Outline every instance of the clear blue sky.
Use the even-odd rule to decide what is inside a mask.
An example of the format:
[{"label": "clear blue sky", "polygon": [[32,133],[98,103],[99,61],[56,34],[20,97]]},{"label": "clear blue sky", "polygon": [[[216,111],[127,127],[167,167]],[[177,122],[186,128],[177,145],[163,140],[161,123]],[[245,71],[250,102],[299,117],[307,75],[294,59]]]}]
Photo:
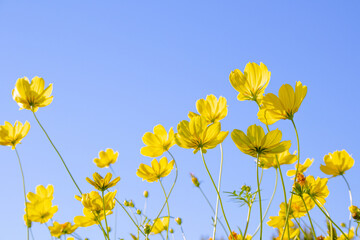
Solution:
[{"label": "clear blue sky", "polygon": [[[257,108],[253,102],[237,102],[236,92],[229,83],[228,75],[235,67],[243,70],[247,62],[264,62],[272,73],[271,80],[266,92],[276,93],[282,84],[299,81],[308,86],[308,94],[295,118],[300,133],[302,162],[308,157],[316,159],[308,174],[325,177],[319,170],[324,154],[345,148],[356,160],[355,166],[346,174],[352,185],[355,204],[360,205],[359,163],[359,116],[358,101],[360,53],[359,1],[124,1],[1,1],[0,5],[0,100],[1,104],[0,121],[29,120],[32,127],[19,149],[25,172],[28,190],[34,191],[36,184],[53,184],[55,188],[54,201],[60,208],[54,219],[61,222],[70,221],[82,212],[82,205],[74,199],[75,189],[59,160],[29,111],[18,111],[18,107],[10,95],[17,78],[25,76],[31,78],[37,75],[54,84],[54,100],[51,105],[38,111],[38,116],[64,157],[84,192],[93,190],[84,178],[98,170],[92,161],[99,151],[109,147],[119,151],[120,155],[114,170],[123,178],[119,184],[119,199],[133,199],[138,207],[143,205],[142,191],[148,189],[150,193],[148,214],[154,216],[163,201],[160,185],[142,182],[134,173],[141,162],[150,163],[151,158],[140,156],[141,136],[161,122],[167,129],[187,118],[188,111],[194,111],[196,100],[210,94],[227,97],[230,112],[223,122],[222,129],[231,131],[235,128],[243,130],[257,122]],[[202,185],[213,203],[216,199],[199,154],[174,146],[171,150],[176,157],[179,167],[179,181],[170,200],[173,216],[182,216],[184,229],[189,240],[211,235],[211,212],[190,180],[189,173],[193,172],[203,181]],[[0,221],[1,239],[24,239],[22,184],[15,153],[5,146],[0,149],[2,189],[0,203],[2,210]],[[252,159],[239,151],[229,136],[224,143],[225,158],[223,184],[224,192],[238,189],[245,183],[256,187],[255,167]],[[329,180],[328,209],[338,222],[348,221],[348,197],[344,182],[339,178]],[[245,225],[246,210],[224,197],[226,210],[233,227]],[[295,135],[289,121],[282,121],[274,125],[284,131],[284,139],[293,141],[292,151],[296,149]],[[120,210],[118,234],[127,239],[134,228]],[[267,170],[264,175],[263,198],[269,199],[273,186],[274,170]],[[217,176],[220,152],[217,147],[206,154],[211,171]],[[33,230],[37,240],[50,238],[44,226],[35,223]],[[77,232],[94,240],[101,238],[95,226],[86,230],[81,229]],[[280,187],[269,215],[276,215],[283,197]],[[256,228],[258,213],[254,210],[250,233]],[[318,222],[324,225],[326,220],[316,211],[312,211]],[[263,232],[269,240],[275,230],[267,226]],[[172,176],[166,179],[166,187],[170,186]],[[177,240],[180,230],[174,225]],[[292,182],[287,179],[287,186],[289,190]]]}]

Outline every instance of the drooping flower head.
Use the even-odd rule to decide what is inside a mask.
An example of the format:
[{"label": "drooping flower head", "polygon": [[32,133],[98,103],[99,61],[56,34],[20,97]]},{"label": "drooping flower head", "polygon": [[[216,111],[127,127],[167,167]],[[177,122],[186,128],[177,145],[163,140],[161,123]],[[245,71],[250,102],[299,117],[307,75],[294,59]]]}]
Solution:
[{"label": "drooping flower head", "polygon": [[[74,218],[74,222],[77,226],[82,227],[88,227],[97,224],[99,224],[99,221],[101,221],[105,219],[104,211],[100,211],[94,212],[89,209],[84,207],[83,210],[83,212],[84,216],[75,216]],[[111,210],[107,210],[106,212],[105,210],[106,215],[109,215],[113,213]]]},{"label": "drooping flower head", "polygon": [[112,174],[108,172],[104,178],[98,173],[96,171],[93,175],[93,177],[94,181],[87,177],[86,176],[86,180],[98,190],[100,191],[104,191],[114,186],[120,181],[120,177],[114,178],[111,182]]},{"label": "drooping flower head", "polygon": [[53,222],[53,226],[49,226],[50,233],[53,237],[60,238],[62,235],[71,234],[78,228],[76,225],[72,225],[70,222],[66,222],[62,224],[59,223],[55,221]]},{"label": "drooping flower head", "polygon": [[270,155],[281,153],[289,149],[291,145],[290,141],[281,141],[282,135],[281,131],[277,129],[269,132],[266,134],[261,126],[252,125],[247,128],[247,134],[240,130],[234,129],[231,135],[232,138],[237,147],[244,153],[254,157],[264,157]]},{"label": "drooping flower head", "polygon": [[5,120],[5,124],[0,126],[0,145],[9,146],[11,146],[13,150],[14,150],[17,144],[21,143],[21,141],[28,133],[30,129],[30,124],[26,120],[25,124],[20,123],[22,122],[16,121],[13,125]]},{"label": "drooping flower head", "polygon": [[260,167],[267,169],[272,167],[275,168],[279,168],[279,166],[288,164],[292,164],[297,160],[296,151],[294,154],[290,154],[290,153],[288,150],[281,153],[267,156],[265,157],[260,158]]},{"label": "drooping flower head", "polygon": [[165,128],[161,125],[160,124],[155,126],[153,130],[154,132],[155,133],[147,132],[146,132],[142,138],[143,141],[146,146],[141,148],[141,154],[145,156],[152,157],[157,157],[161,156],[164,152],[169,150],[175,143],[174,138],[174,133],[173,128],[170,128],[169,133],[166,132]]},{"label": "drooping flower head", "polygon": [[194,149],[194,154],[198,152],[201,149],[203,153],[207,153],[207,149],[211,149],[215,148],[218,144],[222,143],[227,136],[229,131],[221,131],[221,124],[218,122],[209,125],[204,117],[200,116],[195,116],[189,121],[184,120],[179,123],[177,127],[178,133],[175,134],[175,141],[177,145],[183,148],[190,149]]},{"label": "drooping flower head", "polygon": [[102,168],[106,167],[106,168],[110,166],[110,164],[114,164],[116,162],[119,155],[120,154],[116,151],[115,153],[113,149],[108,148],[104,151],[100,151],[99,154],[99,158],[96,158],[92,161],[98,166],[96,167]]},{"label": "drooping flower head", "polygon": [[148,182],[152,182],[157,181],[162,178],[168,176],[171,172],[174,166],[175,161],[173,160],[172,159],[169,163],[166,157],[162,157],[159,161],[155,159],[152,160],[151,165],[151,166],[144,164],[140,164],[139,168],[136,173],[137,176]]},{"label": "drooping flower head", "polygon": [[300,82],[296,82],[295,91],[292,86],[288,84],[282,85],[279,90],[279,97],[271,93],[266,94],[263,99],[261,108],[258,113],[259,120],[265,124],[269,125],[273,124],[279,120],[284,119],[288,119],[292,120],[295,114],[298,110],[301,104],[307,93],[307,87]]},{"label": "drooping flower head", "polygon": [[112,210],[115,206],[115,199],[114,201],[117,191],[116,189],[114,192],[109,192],[105,195],[103,200],[98,191],[92,191],[89,193],[82,194],[82,196],[81,197],[76,195],[74,199],[80,200],[83,205],[86,208],[96,213],[102,212],[105,207],[105,210]]},{"label": "drooping flower head", "polygon": [[307,158],[303,164],[295,164],[295,169],[288,170],[286,175],[290,177],[295,176],[296,172],[296,169],[298,169],[298,174],[300,173],[304,173],[312,164],[314,160],[314,159]]},{"label": "drooping flower head", "polygon": [[344,174],[346,171],[352,168],[354,164],[354,160],[351,155],[350,155],[345,151],[347,150],[343,150],[341,151],[336,151],[327,155],[324,156],[324,160],[325,164],[320,166],[320,170],[324,173],[328,175],[332,175],[333,177]]},{"label": "drooping flower head", "polygon": [[169,227],[169,222],[170,218],[169,217],[165,217],[161,219],[159,219],[159,218],[154,221],[153,226],[151,232],[153,234],[158,234],[165,230]]},{"label": "drooping flower head", "polygon": [[220,95],[219,100],[213,95],[207,95],[206,99],[199,99],[196,103],[196,108],[199,114],[195,113],[193,112],[189,112],[188,117],[191,119],[196,116],[200,116],[199,115],[203,116],[208,123],[212,123],[217,122],[223,119],[227,116],[228,111],[227,106],[227,102],[225,98],[221,96]]},{"label": "drooping flower head", "polygon": [[236,69],[230,73],[229,79],[231,84],[239,93],[237,97],[238,101],[252,100],[257,102],[260,104],[266,87],[269,84],[271,73],[267,68],[265,64],[261,63],[259,65],[256,63],[248,63],[245,68],[244,73],[243,73],[238,69]]},{"label": "drooping flower head", "polygon": [[53,100],[53,96],[50,96],[53,88],[51,83],[45,90],[45,83],[44,79],[36,76],[32,79],[31,84],[27,77],[20,78],[18,79],[12,92],[12,96],[19,106],[20,110],[25,109],[32,110],[30,111],[36,112],[39,107],[44,107],[50,104]]}]

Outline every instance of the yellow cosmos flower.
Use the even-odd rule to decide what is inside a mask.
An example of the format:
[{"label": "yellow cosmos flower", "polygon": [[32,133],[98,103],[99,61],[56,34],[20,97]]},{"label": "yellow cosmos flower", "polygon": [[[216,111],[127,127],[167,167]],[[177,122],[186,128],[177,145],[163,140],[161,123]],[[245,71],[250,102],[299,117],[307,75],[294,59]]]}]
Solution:
[{"label": "yellow cosmos flower", "polygon": [[287,172],[287,176],[291,177],[294,176],[295,176],[297,167],[298,169],[298,174],[300,173],[304,173],[312,164],[314,160],[315,159],[311,159],[307,158],[303,164],[299,164],[299,167],[298,164],[295,164],[295,169],[289,170]]},{"label": "yellow cosmos flower", "polygon": [[108,192],[104,197],[104,201],[98,192],[94,191],[92,191],[89,193],[82,194],[82,196],[81,197],[76,195],[74,199],[80,200],[84,207],[94,212],[100,212],[104,210],[104,206],[103,201],[105,202],[105,210],[112,210],[115,206],[115,196],[117,192],[116,190],[113,192]]},{"label": "yellow cosmos flower", "polygon": [[107,173],[105,177],[103,178],[99,173],[95,172],[93,175],[93,177],[94,181],[87,177],[86,176],[86,180],[98,190],[103,191],[104,191],[114,186],[120,181],[120,177],[118,177],[111,181],[112,175],[111,173]]},{"label": "yellow cosmos flower", "polygon": [[168,226],[169,226],[169,222],[170,218],[169,217],[165,217],[161,219],[156,219],[154,222],[151,233],[154,234],[158,234],[165,230],[167,230]]},{"label": "yellow cosmos flower", "polygon": [[227,136],[228,132],[221,131],[221,125],[218,121],[208,126],[206,119],[201,116],[195,116],[189,121],[184,120],[179,123],[177,127],[178,133],[175,134],[175,141],[177,145],[183,148],[190,149],[194,149],[194,154],[198,152],[201,148],[203,153],[207,153],[207,149],[211,149],[215,148],[218,144],[222,143]]},{"label": "yellow cosmos flower", "polygon": [[157,157],[161,156],[164,152],[169,150],[175,143],[174,138],[174,133],[173,128],[170,128],[169,133],[166,132],[165,128],[161,125],[160,124],[155,126],[153,130],[154,132],[155,133],[147,132],[146,132],[142,138],[143,141],[146,146],[141,148],[141,154],[145,156],[152,157]]},{"label": "yellow cosmos flower", "polygon": [[13,150],[14,150],[17,144],[21,143],[21,141],[28,133],[30,129],[30,125],[27,121],[23,124],[17,120],[14,124],[14,126],[10,123],[6,121],[5,120],[5,124],[0,126],[0,145],[9,146],[11,146]]},{"label": "yellow cosmos flower", "polygon": [[46,188],[42,185],[38,185],[36,188],[36,189],[35,193],[31,192],[30,191],[27,195],[27,198],[30,202],[34,204],[43,200],[53,200],[53,197],[54,189],[53,185],[49,184]]},{"label": "yellow cosmos flower", "polygon": [[345,151],[347,150],[344,150],[340,151],[336,151],[327,155],[324,156],[324,160],[325,164],[320,166],[320,170],[324,173],[328,175],[332,175],[334,177],[339,175],[343,175],[346,171],[353,167],[354,163],[354,159]]},{"label": "yellow cosmos flower", "polygon": [[[281,165],[292,164],[297,160],[296,151],[292,155],[288,150],[278,154],[274,155],[270,155],[265,157],[260,158],[260,166],[265,169],[272,168],[270,167],[277,168]],[[277,161],[276,159],[277,156]]]},{"label": "yellow cosmos flower", "polygon": [[241,233],[239,234],[238,234],[234,231],[229,235],[228,239],[231,240],[251,240],[252,238],[253,237],[249,234],[247,234],[245,238],[243,237]]},{"label": "yellow cosmos flower", "polygon": [[140,164],[139,168],[136,173],[137,176],[148,182],[152,182],[156,181],[156,182],[161,178],[168,176],[171,172],[174,166],[174,160],[173,160],[169,162],[165,156],[158,161],[156,159],[152,159],[151,166],[143,164]]},{"label": "yellow cosmos flower", "polygon": [[263,128],[260,126],[254,125],[250,125],[247,130],[247,135],[242,131],[235,128],[231,134],[231,137],[238,148],[244,153],[254,157],[263,157],[275,154],[281,153],[289,149],[291,145],[290,141],[281,141],[282,135],[281,131],[277,129],[269,132],[265,135]]},{"label": "yellow cosmos flower", "polygon": [[[217,122],[221,120],[227,116],[228,111],[227,106],[227,102],[225,98],[221,96],[220,95],[219,100],[213,95],[207,95],[206,99],[199,99],[196,103],[196,108],[200,115],[204,117],[208,123],[212,123]],[[200,116],[198,114],[193,112],[189,112],[188,117],[191,119],[196,116]]]},{"label": "yellow cosmos flower", "polygon": [[[325,198],[328,197],[329,193],[329,191],[327,185],[328,179],[326,178],[322,178],[318,177],[315,181],[315,178],[312,176],[307,176],[306,179],[306,193],[311,196],[315,199],[319,201],[322,205],[324,205],[326,201]],[[304,196],[305,198],[307,197],[305,196]]]},{"label": "yellow cosmos flower", "polygon": [[53,96],[50,96],[53,88],[51,83],[45,90],[45,83],[44,79],[36,76],[32,80],[30,84],[28,77],[20,78],[18,79],[12,92],[12,96],[19,106],[20,110],[25,109],[32,110],[30,111],[36,112],[39,107],[44,107],[50,104],[53,100]]},{"label": "yellow cosmos flower", "polygon": [[[278,214],[278,216],[272,216],[268,217],[271,219],[266,223],[271,227],[280,229],[283,228],[285,226],[286,218],[286,206],[284,202],[280,204],[280,210]],[[288,224],[291,228],[292,226],[293,228],[294,224],[291,220],[293,218],[291,214],[289,215]]]},{"label": "yellow cosmos flower", "polygon": [[345,233],[346,236],[342,235],[337,238],[337,240],[345,240],[350,239],[348,240],[353,239],[355,238],[355,233],[354,229],[355,231],[354,227],[351,227],[349,234]]},{"label": "yellow cosmos flower", "polygon": [[295,227],[292,227],[289,229],[290,233],[290,239],[288,237],[287,229],[286,231],[284,235],[285,236],[282,236],[283,234],[284,229],[282,228],[279,229],[279,236],[274,240],[279,240],[283,239],[283,240],[297,239],[299,239],[295,237],[299,237],[300,231],[300,229]]},{"label": "yellow cosmos flower", "polygon": [[[296,218],[300,218],[306,215],[307,213],[306,209],[307,206],[308,211],[309,211],[315,207],[315,204],[311,198],[304,196],[303,195],[304,200],[304,201],[300,198],[302,197],[295,195],[293,195],[293,197],[291,205],[291,212],[292,216]],[[306,206],[305,208],[305,204]]]},{"label": "yellow cosmos flower", "polygon": [[[100,211],[94,212],[89,209],[85,208],[84,207],[83,212],[84,216],[78,216],[74,217],[74,222],[77,226],[82,227],[88,227],[97,224],[99,224],[99,222],[105,219],[104,211]],[[109,215],[113,213],[111,210],[107,210],[109,211],[106,211],[106,215]]]},{"label": "yellow cosmos flower", "polygon": [[271,73],[267,68],[265,64],[260,63],[260,67],[257,63],[248,63],[245,68],[244,74],[238,69],[236,69],[230,73],[229,79],[231,84],[239,93],[237,97],[238,101],[251,100],[255,101],[260,103],[264,93],[265,89],[269,83],[270,79]]},{"label": "yellow cosmos flower", "polygon": [[59,237],[66,234],[71,234],[78,228],[76,225],[72,225],[70,222],[66,222],[62,224],[59,223],[55,221],[53,222],[53,226],[49,226],[48,229],[50,230],[50,234],[55,237],[57,238],[61,238]]},{"label": "yellow cosmos flower", "polygon": [[115,153],[113,149],[111,149],[108,148],[104,151],[100,151],[99,154],[99,158],[96,158],[92,161],[98,166],[96,167],[102,168],[106,167],[106,168],[110,166],[110,164],[114,164],[117,160],[119,153],[116,151]]},{"label": "yellow cosmos flower", "polygon": [[281,119],[288,119],[292,120],[295,114],[298,110],[301,104],[307,93],[307,87],[303,86],[301,82],[296,82],[295,91],[291,85],[287,84],[281,86],[279,90],[279,97],[271,93],[265,95],[263,99],[261,108],[258,113],[259,120],[265,124],[270,125],[276,122]]}]

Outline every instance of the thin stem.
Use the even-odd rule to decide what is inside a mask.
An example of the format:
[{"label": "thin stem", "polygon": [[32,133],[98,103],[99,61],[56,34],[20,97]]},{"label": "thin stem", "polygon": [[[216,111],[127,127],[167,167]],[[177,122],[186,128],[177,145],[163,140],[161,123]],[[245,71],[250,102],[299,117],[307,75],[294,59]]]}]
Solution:
[{"label": "thin stem", "polygon": [[[116,208],[115,211],[115,217],[114,215],[115,220],[115,224],[114,235],[114,239],[116,240],[117,232],[117,214],[118,208]],[[111,163],[109,166],[109,167],[112,172],[114,176],[118,176],[117,175],[112,167]],[[116,188],[117,190],[117,185]]]},{"label": "thin stem", "polygon": [[47,223],[44,223],[44,224],[46,228],[49,232],[51,240],[52,238],[53,240],[53,237],[50,231],[49,230]]},{"label": "thin stem", "polygon": [[33,233],[30,227],[30,233],[33,240],[35,240]]},{"label": "thin stem", "polygon": [[102,230],[105,240],[107,240],[108,239],[105,231],[103,227],[100,219],[99,216],[98,216],[93,212],[92,212],[95,218],[98,223],[99,228],[101,229],[99,230]]},{"label": "thin stem", "polygon": [[180,227],[183,239],[184,240],[186,240],[185,234],[181,225]]},{"label": "thin stem", "polygon": [[[162,188],[165,198],[166,198],[167,208],[169,220],[170,220],[170,211],[169,204],[167,200],[168,198],[164,187],[160,178],[159,182]],[[168,240],[169,226],[168,224],[167,229],[166,240]]]},{"label": "thin stem", "polygon": [[[298,170],[300,165],[300,144],[298,132],[294,121],[293,119],[290,119],[292,123],[296,134],[297,142],[298,152],[296,170],[294,179],[294,183],[295,185],[297,174],[298,174]],[[286,219],[285,221],[286,225],[284,227],[284,232],[288,226],[288,221],[290,213],[290,211],[292,203],[293,196],[293,192],[291,192],[290,203],[289,201],[289,206],[286,211]],[[281,239],[282,240],[283,240],[284,236],[284,233]]]},{"label": "thin stem", "polygon": [[78,190],[81,195],[82,193],[82,192],[74,179],[61,155],[53,143],[46,131],[41,124],[36,115],[34,111],[33,114],[37,122],[47,137],[49,141],[57,153],[61,160],[68,173],[72,180]]},{"label": "thin stem", "polygon": [[16,147],[14,148],[16,153],[20,169],[22,177],[23,189],[24,199],[26,215],[26,219],[27,235],[27,240],[29,240],[29,231],[28,222],[29,222],[28,218],[28,214],[27,203],[26,194],[25,179],[23,171],[22,166],[18,152],[16,148]]},{"label": "thin stem", "polygon": [[255,195],[251,203],[248,207],[249,207],[248,210],[247,218],[246,222],[246,226],[244,232],[245,233],[241,235],[243,235],[243,240],[245,240],[247,231],[248,229],[249,224],[250,220],[251,211],[253,202],[254,202],[256,195]]},{"label": "thin stem", "polygon": [[257,181],[258,193],[259,199],[260,215],[260,240],[262,239],[263,222],[262,213],[262,206],[261,193],[259,177],[259,154],[257,154],[257,165],[256,163]]},{"label": "thin stem", "polygon": [[[223,206],[220,194],[218,190],[217,189],[216,185],[208,168],[205,160],[204,155],[202,151],[203,149],[201,148],[200,150],[204,165],[209,176],[216,191],[219,198],[220,204],[224,218],[230,233],[232,232],[230,226],[226,217],[226,216]],[[233,237],[231,234],[232,238],[233,240]]]},{"label": "thin stem", "polygon": [[[306,233],[301,226],[299,221],[294,217],[293,217],[296,222],[297,223],[299,228],[302,232],[305,237],[306,235]],[[315,239],[316,239],[316,238],[315,237]]]},{"label": "thin stem", "polygon": [[107,220],[105,206],[104,191],[102,191],[103,208],[104,215],[106,227],[106,234],[109,240],[110,240],[109,234],[109,230]]},{"label": "thin stem", "polygon": [[[272,202],[275,195],[277,189],[278,179],[278,171],[275,167],[276,173],[276,175],[274,188],[271,198],[264,215],[262,221],[262,223],[265,219]],[[253,238],[256,235],[260,228],[260,224],[259,224],[256,230],[252,236]]]},{"label": "thin stem", "polygon": [[[214,215],[215,213],[215,211],[209,200],[206,195],[203,191],[201,187],[200,186],[198,187],[203,196],[211,209],[213,213]],[[226,236],[228,236],[229,235],[226,230],[225,227],[218,217],[218,220],[224,231]]]},{"label": "thin stem", "polygon": [[[220,144],[221,157],[220,166],[219,174],[218,185],[218,189],[217,187],[218,192],[220,192],[221,184],[222,171],[223,165],[223,148],[221,142]],[[215,210],[214,224],[213,235],[213,239],[215,239],[216,231],[217,222],[218,216],[217,218],[218,214],[219,200],[219,196],[217,196],[217,198]]]},{"label": "thin stem", "polygon": [[[352,192],[349,184],[345,176],[343,175],[345,174],[341,174],[341,175],[343,178],[348,188],[349,195],[350,205],[351,206],[353,205],[352,194]],[[349,219],[348,234],[348,235],[350,234],[351,226],[352,219],[352,215],[350,212]]]},{"label": "thin stem", "polygon": [[302,199],[302,200],[306,210],[308,217],[311,227],[311,230],[314,237],[314,239],[316,239],[316,235],[314,227],[311,219],[310,214],[307,207],[306,203],[302,196],[299,197]]},{"label": "thin stem", "polygon": [[[320,206],[318,202],[310,195],[309,195],[314,202],[317,206],[328,219],[342,234],[347,239],[349,240],[348,236],[344,233],[338,225],[331,219],[330,215],[324,206]],[[325,208],[326,212],[324,210]]]},{"label": "thin stem", "polygon": [[[164,208],[167,203],[168,199],[170,196],[177,181],[178,175],[178,169],[176,161],[172,154],[171,155],[170,151],[167,151],[172,158],[173,161],[174,159],[174,163],[176,171],[175,178],[173,183],[170,189],[169,194],[168,194],[164,203],[156,218],[154,219],[158,219],[162,212]],[[152,228],[151,226],[150,232],[151,232],[154,225],[152,225]]]}]

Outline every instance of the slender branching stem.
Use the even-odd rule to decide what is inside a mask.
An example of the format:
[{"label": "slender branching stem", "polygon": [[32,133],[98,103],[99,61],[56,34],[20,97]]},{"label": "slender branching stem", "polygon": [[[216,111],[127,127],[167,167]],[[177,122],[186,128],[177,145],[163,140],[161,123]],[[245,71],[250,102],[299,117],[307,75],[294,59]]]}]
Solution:
[{"label": "slender branching stem", "polygon": [[102,191],[102,195],[103,207],[104,216],[105,220],[106,230],[106,234],[109,240],[110,240],[109,233],[109,229],[107,221],[106,211],[105,206],[104,191]]},{"label": "slender branching stem", "polygon": [[[221,157],[219,173],[218,186],[218,192],[220,192],[221,184],[222,171],[223,165],[223,148],[221,142],[220,145]],[[215,210],[214,224],[213,235],[213,239],[215,239],[217,223],[218,215],[219,200],[219,196],[217,196],[217,198]]]},{"label": "slender branching stem", "polygon": [[[168,197],[166,193],[165,189],[160,179],[159,182],[163,191],[165,198],[166,198],[167,208],[169,220],[170,220],[170,211],[169,204],[167,198],[168,200]],[[166,240],[168,240],[169,230],[169,224],[166,229],[167,230],[166,235]]]},{"label": "slender branching stem", "polygon": [[303,197],[304,196],[300,196],[300,198],[301,198],[306,210],[307,214],[311,227],[311,231],[314,237],[314,239],[316,239],[316,235],[314,227],[312,221],[310,214],[305,201]]},{"label": "slender branching stem", "polygon": [[[350,205],[351,207],[353,204],[352,196],[352,192],[351,190],[350,185],[347,180],[344,174],[341,174],[341,175],[343,178],[348,188],[349,195]],[[350,212],[349,217],[348,233],[349,236],[351,228],[352,216]]]}]

